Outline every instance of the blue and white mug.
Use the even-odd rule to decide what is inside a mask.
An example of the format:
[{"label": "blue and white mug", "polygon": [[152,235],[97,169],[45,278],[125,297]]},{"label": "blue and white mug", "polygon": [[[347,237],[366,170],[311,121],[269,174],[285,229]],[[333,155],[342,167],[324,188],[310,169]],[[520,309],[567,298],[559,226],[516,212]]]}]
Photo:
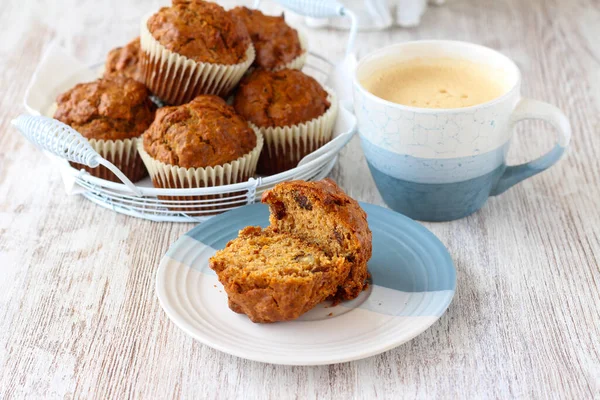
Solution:
[{"label": "blue and white mug", "polygon": [[[548,168],[557,162],[569,144],[571,129],[567,117],[556,107],[546,103],[521,97],[521,74],[515,63],[497,51],[471,43],[435,40],[408,42],[385,47],[366,56],[358,64],[354,78],[354,105],[362,146],[373,177],[383,199],[389,207],[412,218],[427,221],[446,221],[464,217],[480,209],[488,198],[502,193],[515,184]],[[393,103],[375,96],[360,84],[363,79],[376,71],[416,58],[457,58],[490,66],[490,71],[504,71],[505,93],[494,100],[470,107],[449,109],[416,108]],[[550,152],[531,162],[514,166],[506,166],[506,156],[509,149],[514,124],[525,119],[540,119],[551,123],[558,133],[557,144]]]}]

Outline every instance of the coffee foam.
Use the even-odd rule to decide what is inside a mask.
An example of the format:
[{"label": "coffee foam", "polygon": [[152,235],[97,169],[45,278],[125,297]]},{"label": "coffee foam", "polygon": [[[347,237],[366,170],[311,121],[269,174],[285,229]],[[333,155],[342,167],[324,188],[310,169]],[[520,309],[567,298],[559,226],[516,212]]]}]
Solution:
[{"label": "coffee foam", "polygon": [[362,79],[361,83],[368,91],[385,100],[408,106],[422,108],[460,108],[485,103],[503,95],[508,89],[508,80],[504,71],[493,67],[463,59],[445,58],[417,58],[394,64],[375,71]]}]

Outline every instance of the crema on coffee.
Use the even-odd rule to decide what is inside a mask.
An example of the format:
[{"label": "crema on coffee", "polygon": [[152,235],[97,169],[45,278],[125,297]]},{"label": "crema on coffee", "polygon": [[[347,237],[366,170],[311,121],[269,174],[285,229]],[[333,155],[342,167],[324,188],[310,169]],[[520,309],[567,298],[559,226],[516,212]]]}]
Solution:
[{"label": "crema on coffee", "polygon": [[403,105],[422,108],[462,108],[484,103],[501,96],[506,90],[505,79],[502,72],[485,65],[462,59],[440,58],[424,59],[419,58],[406,61],[376,71],[360,82],[371,93],[383,99]]}]

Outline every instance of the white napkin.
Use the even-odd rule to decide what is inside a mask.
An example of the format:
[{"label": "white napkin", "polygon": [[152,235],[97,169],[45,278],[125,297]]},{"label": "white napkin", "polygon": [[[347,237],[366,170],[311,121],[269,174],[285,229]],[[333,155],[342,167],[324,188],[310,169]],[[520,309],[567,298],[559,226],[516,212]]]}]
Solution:
[{"label": "white napkin", "polygon": [[[71,87],[77,83],[93,81],[97,78],[98,73],[69,54],[56,42],[52,42],[48,47],[41,60],[26,91],[24,105],[29,114],[38,115],[52,116],[56,97],[67,87]],[[78,185],[75,180],[76,176],[66,160],[54,156],[48,152],[44,152],[60,171],[65,190],[70,196],[87,192],[84,188]]]},{"label": "white napkin", "polygon": [[56,98],[61,92],[63,87],[69,87],[81,82],[88,82],[94,80],[98,77],[96,72],[69,54],[59,45],[53,41],[48,47],[38,66],[26,91],[25,98],[25,107],[30,114],[37,115],[47,115]]}]

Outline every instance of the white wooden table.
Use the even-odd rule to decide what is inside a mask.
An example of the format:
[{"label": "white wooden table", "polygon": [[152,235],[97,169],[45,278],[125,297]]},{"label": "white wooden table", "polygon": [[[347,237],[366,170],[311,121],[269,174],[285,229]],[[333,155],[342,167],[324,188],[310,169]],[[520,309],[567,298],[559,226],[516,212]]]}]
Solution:
[{"label": "white wooden table", "polygon": [[[10,119],[22,111],[23,93],[46,45],[56,37],[76,55],[87,62],[101,61],[108,50],[136,36],[139,17],[159,5],[154,1],[2,0],[0,7],[0,319],[0,398],[42,397],[51,398],[301,398],[542,398],[600,398],[600,2],[596,0],[449,0],[447,5],[429,10],[419,28],[360,34],[357,45],[362,53],[386,44],[410,39],[447,38],[472,41],[496,48],[516,60],[524,74],[524,95],[555,103],[572,118],[574,144],[561,164],[490,200],[482,210],[464,220],[426,225],[448,246],[458,270],[457,294],[447,313],[427,332],[395,350],[357,362],[321,367],[282,367],[246,361],[217,352],[189,338],[167,319],[154,294],[154,278],[159,260],[173,241],[192,227],[188,224],[154,223],[119,215],[79,197],[66,197],[58,174],[46,159],[9,126]],[[356,138],[346,149],[332,175],[354,198],[382,205]],[[553,141],[546,125],[521,123],[509,160],[520,163],[549,149]],[[309,32],[312,48],[333,58],[342,56],[345,33],[334,31]]]}]

